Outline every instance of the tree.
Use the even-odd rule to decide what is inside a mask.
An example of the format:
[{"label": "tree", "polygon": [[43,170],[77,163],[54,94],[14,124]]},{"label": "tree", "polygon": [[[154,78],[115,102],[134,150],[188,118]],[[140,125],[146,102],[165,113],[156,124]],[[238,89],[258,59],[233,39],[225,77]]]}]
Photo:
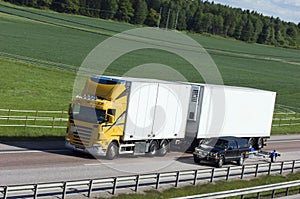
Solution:
[{"label": "tree", "polygon": [[132,7],[132,2],[131,4],[130,0],[119,0],[118,6],[118,10],[116,16],[116,18],[120,21],[122,21],[129,22],[130,20],[134,15],[134,9]]},{"label": "tree", "polygon": [[60,2],[56,2],[55,5],[53,2],[52,6],[52,10],[53,9],[59,12],[74,13],[78,13],[79,9],[79,0],[61,0]]},{"label": "tree", "polygon": [[102,11],[100,13],[100,17],[104,19],[112,19],[115,15],[117,11],[118,7],[118,5],[117,0],[102,0],[101,3],[101,7]]},{"label": "tree", "polygon": [[155,10],[151,8],[150,9],[146,18],[145,23],[147,25],[152,26],[156,26],[159,18],[159,13]]},{"label": "tree", "polygon": [[242,30],[240,39],[243,41],[249,42],[252,41],[252,36],[254,32],[254,27],[252,22],[249,18],[247,22],[244,26]]},{"label": "tree", "polygon": [[147,16],[148,12],[147,4],[146,4],[145,0],[134,0],[133,3],[134,15],[131,20],[132,23],[137,24],[143,24]]}]

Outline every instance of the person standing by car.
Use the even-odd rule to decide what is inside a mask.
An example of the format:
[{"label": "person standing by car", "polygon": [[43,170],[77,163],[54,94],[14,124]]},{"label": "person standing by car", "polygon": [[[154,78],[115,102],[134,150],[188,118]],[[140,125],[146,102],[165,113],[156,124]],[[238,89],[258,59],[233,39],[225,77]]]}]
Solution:
[{"label": "person standing by car", "polygon": [[270,153],[271,162],[274,162],[276,159],[278,155],[275,149],[274,151]]}]

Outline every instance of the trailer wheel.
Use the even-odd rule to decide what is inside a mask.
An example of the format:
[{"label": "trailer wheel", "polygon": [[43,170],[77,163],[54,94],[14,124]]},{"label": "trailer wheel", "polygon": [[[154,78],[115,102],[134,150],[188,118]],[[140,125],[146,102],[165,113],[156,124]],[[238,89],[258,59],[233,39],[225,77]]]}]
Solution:
[{"label": "trailer wheel", "polygon": [[194,158],[194,162],[197,164],[199,164],[201,160],[198,156],[194,154],[193,156]]},{"label": "trailer wheel", "polygon": [[241,154],[241,155],[238,161],[237,162],[238,165],[241,166],[244,164],[245,157],[244,154]]},{"label": "trailer wheel", "polygon": [[222,156],[221,156],[218,161],[217,163],[217,167],[220,168],[222,167],[225,161],[224,157]]},{"label": "trailer wheel", "polygon": [[106,159],[111,160],[112,160],[118,156],[118,147],[116,143],[115,142],[111,142],[108,147],[106,155]]},{"label": "trailer wheel", "polygon": [[264,145],[263,140],[263,139],[261,136],[259,139],[258,137],[257,144],[257,149],[259,149],[263,148],[263,143]]},{"label": "trailer wheel", "polygon": [[160,145],[160,147],[158,151],[158,155],[161,156],[165,156],[167,154],[169,147],[169,142],[167,140],[163,140]]},{"label": "trailer wheel", "polygon": [[253,148],[255,145],[255,138],[249,138],[248,142],[249,148]]},{"label": "trailer wheel", "polygon": [[157,141],[152,141],[150,144],[148,153],[147,154],[147,155],[152,157],[156,155],[157,155],[158,149],[159,148],[158,143]]}]

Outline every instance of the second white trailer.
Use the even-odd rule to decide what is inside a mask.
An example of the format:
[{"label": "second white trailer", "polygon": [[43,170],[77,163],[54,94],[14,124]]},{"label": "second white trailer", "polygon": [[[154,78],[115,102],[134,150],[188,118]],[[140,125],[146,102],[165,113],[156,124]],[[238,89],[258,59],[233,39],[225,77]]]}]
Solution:
[{"label": "second white trailer", "polygon": [[193,139],[195,138],[199,139],[224,136],[232,136],[246,138],[249,140],[249,145],[258,148],[262,148],[264,144],[265,138],[270,137],[276,94],[275,92],[266,91],[257,89],[216,85],[198,85],[194,83],[192,93],[196,94],[190,98],[190,103],[189,116],[187,126],[187,138]]}]

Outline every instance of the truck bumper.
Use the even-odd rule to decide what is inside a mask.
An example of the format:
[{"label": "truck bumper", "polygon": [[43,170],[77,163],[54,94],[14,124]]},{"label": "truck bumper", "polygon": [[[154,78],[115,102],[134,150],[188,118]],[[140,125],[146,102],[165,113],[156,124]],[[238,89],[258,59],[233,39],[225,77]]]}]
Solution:
[{"label": "truck bumper", "polygon": [[80,152],[94,155],[95,156],[106,156],[106,151],[103,150],[99,145],[91,147],[92,148],[79,147],[75,146],[70,143],[70,141],[65,141],[65,147],[71,150]]}]

